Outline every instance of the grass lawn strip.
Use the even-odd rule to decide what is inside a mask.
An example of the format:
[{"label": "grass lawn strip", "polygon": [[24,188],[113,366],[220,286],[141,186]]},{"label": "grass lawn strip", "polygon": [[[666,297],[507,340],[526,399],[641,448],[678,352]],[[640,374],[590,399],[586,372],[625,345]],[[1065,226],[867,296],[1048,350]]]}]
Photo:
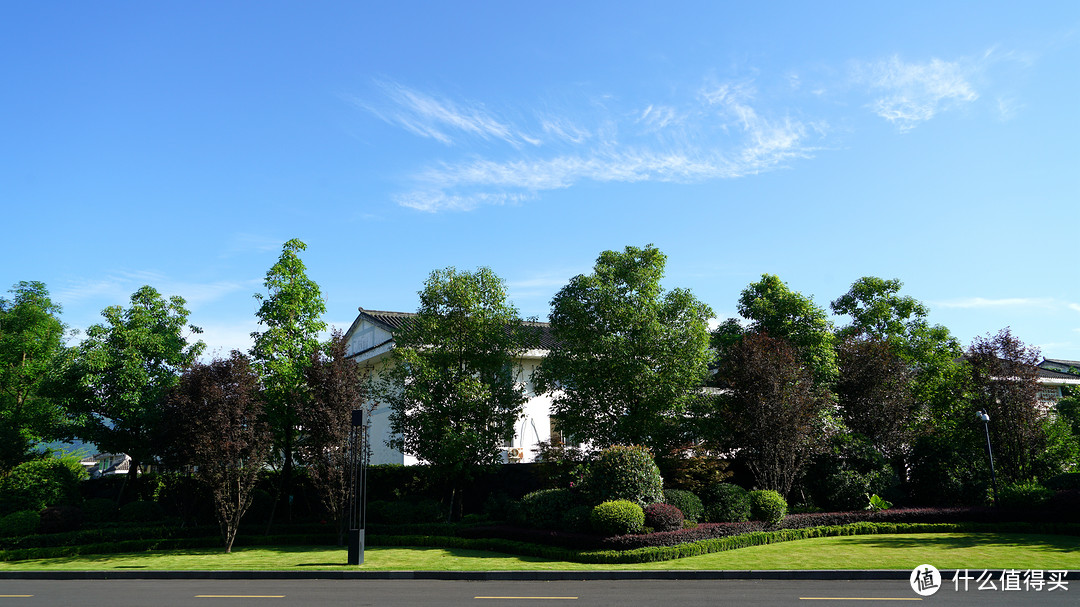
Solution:
[{"label": "grass lawn strip", "polygon": [[[789,570],[812,569],[910,569],[922,563],[932,563],[940,569],[1055,569],[1080,570],[1080,538],[1072,536],[982,533],[914,533],[910,534],[819,537],[797,541],[766,544],[668,561],[628,564],[591,564],[458,548],[408,547],[373,547],[366,549],[364,570],[483,571],[596,570]],[[119,570],[346,570],[344,549],[319,546],[240,547],[231,554],[224,554],[219,547],[129,554],[89,555],[0,563],[0,571]]]}]

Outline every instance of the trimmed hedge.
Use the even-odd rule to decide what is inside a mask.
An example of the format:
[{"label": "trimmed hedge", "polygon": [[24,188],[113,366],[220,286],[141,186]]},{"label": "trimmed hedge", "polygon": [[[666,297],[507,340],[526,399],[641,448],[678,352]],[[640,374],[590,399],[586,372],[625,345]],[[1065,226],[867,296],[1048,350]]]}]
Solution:
[{"label": "trimmed hedge", "polygon": [[665,489],[664,492],[665,503],[669,504],[676,507],[682,512],[684,519],[695,523],[703,519],[704,511],[704,506],[701,499],[691,491],[675,489]]},{"label": "trimmed hedge", "polygon": [[779,493],[773,490],[756,490],[748,494],[752,519],[760,521],[772,526],[779,525],[783,520],[787,511],[787,503]]},{"label": "trimmed hedge", "polygon": [[705,488],[702,492],[702,499],[705,509],[705,520],[712,523],[731,522],[742,522],[750,519],[750,502],[746,490],[737,485],[729,483],[716,483]]},{"label": "trimmed hedge", "polygon": [[40,522],[40,516],[38,512],[33,510],[24,510],[11,513],[0,518],[0,536],[15,537],[26,536],[31,535],[36,533]]},{"label": "trimmed hedge", "polygon": [[592,506],[606,501],[623,500],[635,502],[640,508],[652,503],[663,503],[663,480],[649,450],[645,447],[616,445],[601,451],[589,466],[584,481],[585,491]]},{"label": "trimmed hedge", "polygon": [[675,506],[668,504],[651,504],[644,509],[645,522],[645,526],[659,532],[679,530],[683,528],[684,517],[681,511]]},{"label": "trimmed hedge", "polygon": [[615,536],[641,532],[644,525],[645,517],[643,509],[637,504],[628,500],[614,500],[601,503],[593,508],[590,517],[590,523],[595,531],[606,536]]}]

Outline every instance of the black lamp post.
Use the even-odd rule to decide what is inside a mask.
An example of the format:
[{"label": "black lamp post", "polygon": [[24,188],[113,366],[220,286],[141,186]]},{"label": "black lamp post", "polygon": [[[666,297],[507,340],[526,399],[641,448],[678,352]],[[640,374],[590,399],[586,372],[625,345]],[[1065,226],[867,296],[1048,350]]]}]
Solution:
[{"label": "black lamp post", "polygon": [[991,446],[988,424],[990,420],[989,415],[980,409],[977,413],[978,419],[984,423],[984,428],[986,436],[986,441],[988,454],[991,468],[994,500],[994,505],[998,506],[998,491],[996,479],[996,474]]},{"label": "black lamp post", "polygon": [[363,416],[363,410],[353,410],[349,438],[349,492],[348,565],[361,565],[364,560],[366,517],[366,473],[369,460]]}]

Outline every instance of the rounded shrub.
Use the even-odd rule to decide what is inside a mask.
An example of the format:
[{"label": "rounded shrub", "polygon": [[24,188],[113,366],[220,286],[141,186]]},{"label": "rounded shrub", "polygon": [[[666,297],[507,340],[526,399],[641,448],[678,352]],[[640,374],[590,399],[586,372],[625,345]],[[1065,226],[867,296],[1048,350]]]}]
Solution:
[{"label": "rounded shrub", "polygon": [[787,512],[787,503],[779,493],[773,490],[759,490],[748,493],[752,520],[761,521],[771,525],[777,525],[783,520]]},{"label": "rounded shrub", "polygon": [[124,522],[141,523],[156,522],[162,520],[165,516],[164,511],[160,504],[150,501],[134,501],[120,507],[119,512],[119,521]]},{"label": "rounded shrub", "polygon": [[743,522],[749,520],[750,514],[750,504],[748,495],[745,489],[737,485],[729,483],[716,483],[706,487],[702,493],[702,501],[704,505],[704,517],[709,522]]},{"label": "rounded shrub", "polygon": [[683,513],[675,505],[659,504],[651,504],[644,509],[645,522],[645,526],[661,532],[666,531],[673,531],[682,529],[684,518]]},{"label": "rounded shrub", "polygon": [[526,494],[521,500],[521,507],[519,514],[522,523],[534,527],[557,530],[565,528],[565,514],[578,503],[571,489],[557,488],[555,489],[543,489]]},{"label": "rounded shrub", "polygon": [[642,507],[649,504],[663,502],[663,482],[659,469],[656,465],[649,450],[641,446],[626,446],[616,445],[603,450],[589,466],[584,479],[585,491],[590,502],[594,504],[616,500],[627,500],[635,503]]},{"label": "rounded shrub", "polygon": [[685,520],[695,523],[703,519],[704,511],[704,506],[701,499],[691,491],[675,489],[665,489],[664,492],[665,503],[669,504],[678,508],[682,513]]},{"label": "rounded shrub", "polygon": [[40,522],[40,516],[37,511],[29,510],[25,510],[12,513],[0,518],[0,536],[5,537],[13,537],[29,535],[36,533]]},{"label": "rounded shrub", "polygon": [[49,506],[76,504],[81,498],[78,484],[87,474],[77,460],[49,457],[25,462],[13,468],[7,476],[0,479],[0,514],[23,510],[32,510],[39,511]]},{"label": "rounded shrub", "polygon": [[643,530],[645,516],[642,507],[635,503],[627,500],[614,500],[601,503],[593,508],[590,515],[590,522],[593,530],[605,536],[624,535],[634,533],[639,533]]}]

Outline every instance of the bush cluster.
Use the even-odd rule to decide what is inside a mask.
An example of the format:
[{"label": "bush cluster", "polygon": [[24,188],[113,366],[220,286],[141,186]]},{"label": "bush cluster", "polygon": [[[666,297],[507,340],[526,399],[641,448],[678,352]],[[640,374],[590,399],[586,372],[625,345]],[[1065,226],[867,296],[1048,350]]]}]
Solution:
[{"label": "bush cluster", "polygon": [[619,500],[632,501],[642,508],[649,504],[663,502],[663,483],[660,472],[647,448],[639,446],[622,446],[616,445],[603,450],[589,466],[585,478],[585,492],[590,503],[595,505],[606,501]]},{"label": "bush cluster", "polygon": [[664,492],[665,503],[669,504],[678,508],[682,513],[685,520],[696,523],[703,519],[704,507],[701,499],[691,491],[675,489],[665,489]]},{"label": "bush cluster", "polygon": [[705,488],[701,495],[705,510],[705,521],[718,523],[725,522],[742,522],[750,519],[750,502],[747,492],[742,487],[729,483],[716,483]]},{"label": "bush cluster", "polygon": [[758,490],[749,493],[748,497],[750,503],[751,517],[755,520],[760,521],[772,526],[778,525],[784,520],[787,510],[786,500],[777,492],[773,490]]},{"label": "bush cluster", "polygon": [[[571,511],[581,506],[577,494],[570,489],[564,488],[544,489],[527,494],[520,500],[520,507],[516,513],[520,523],[531,526],[546,529],[572,529],[578,521],[571,520]],[[578,510],[575,516],[581,516]]]},{"label": "bush cluster", "polygon": [[79,481],[86,476],[86,472],[78,462],[72,458],[65,459],[49,457],[25,462],[12,469],[8,475],[0,479],[0,515],[23,510],[39,511],[49,506],[75,504],[80,500]]},{"label": "bush cluster", "polygon": [[135,501],[121,506],[119,510],[119,519],[121,522],[134,523],[143,523],[160,521],[165,518],[165,513],[161,505],[156,502],[150,501]]},{"label": "bush cluster", "polygon": [[412,524],[441,522],[446,520],[447,512],[439,502],[430,499],[416,501],[402,500],[387,501],[381,500],[372,501],[367,504],[367,520],[374,523],[395,524]]},{"label": "bush cluster", "polygon": [[25,510],[23,511],[17,511],[0,518],[0,537],[14,537],[30,535],[36,533],[40,522],[40,516],[38,512],[33,510]]},{"label": "bush cluster", "polygon": [[645,526],[657,532],[675,531],[683,528],[684,517],[682,512],[675,506],[668,504],[651,504],[644,509],[644,522]]},{"label": "bush cluster", "polygon": [[637,504],[628,500],[614,500],[601,503],[593,508],[590,517],[590,522],[594,531],[606,536],[612,536],[639,533],[643,530],[645,518],[643,509]]},{"label": "bush cluster", "polygon": [[1043,486],[1036,481],[1031,481],[1009,484],[1002,487],[999,495],[1000,507],[1019,510],[1040,508],[1045,506],[1054,495],[1054,491]]}]

